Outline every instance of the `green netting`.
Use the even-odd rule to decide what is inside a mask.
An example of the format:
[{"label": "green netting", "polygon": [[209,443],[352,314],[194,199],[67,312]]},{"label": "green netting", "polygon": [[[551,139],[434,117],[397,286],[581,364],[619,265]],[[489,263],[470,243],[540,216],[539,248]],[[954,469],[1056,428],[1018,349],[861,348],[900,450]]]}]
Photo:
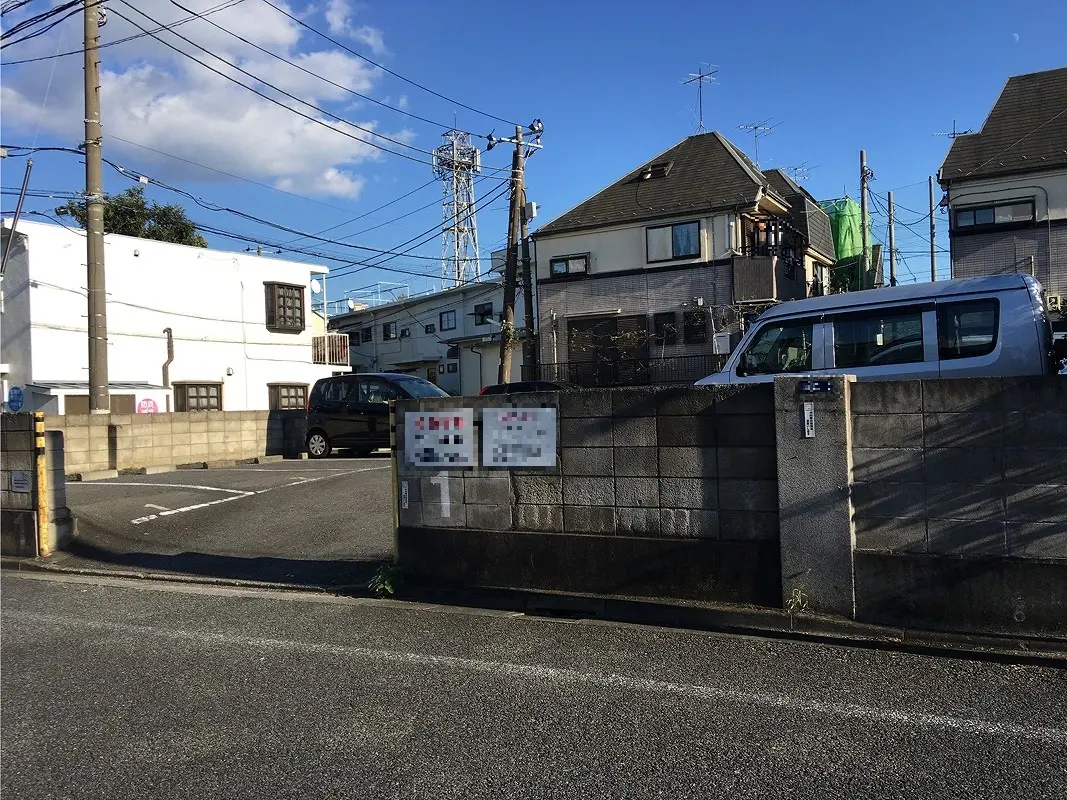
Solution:
[{"label": "green netting", "polygon": [[[822,202],[821,206],[830,218],[836,257],[839,261],[862,255],[862,241],[860,224],[861,212],[860,204],[850,198]],[[870,221],[868,216],[867,225],[870,232]]]}]

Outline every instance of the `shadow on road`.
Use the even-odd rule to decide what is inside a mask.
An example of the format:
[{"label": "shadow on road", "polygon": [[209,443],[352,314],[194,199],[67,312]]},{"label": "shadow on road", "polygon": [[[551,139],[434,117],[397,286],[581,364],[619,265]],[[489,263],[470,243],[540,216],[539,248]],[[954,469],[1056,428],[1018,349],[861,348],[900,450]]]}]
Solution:
[{"label": "shadow on road", "polygon": [[76,566],[69,561],[74,559],[79,567],[113,569],[118,573],[125,571],[158,572],[242,581],[253,581],[316,587],[326,589],[363,588],[379,568],[391,562],[387,559],[353,560],[309,560],[256,556],[242,557],[189,552],[170,554],[138,552],[116,552],[76,538],[67,551],[70,559],[65,565]]}]

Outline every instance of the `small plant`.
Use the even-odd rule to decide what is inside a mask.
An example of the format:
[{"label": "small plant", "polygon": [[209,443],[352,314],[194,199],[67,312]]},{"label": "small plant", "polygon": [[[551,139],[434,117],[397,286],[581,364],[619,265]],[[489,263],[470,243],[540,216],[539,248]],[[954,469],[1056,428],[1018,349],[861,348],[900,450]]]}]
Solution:
[{"label": "small plant", "polygon": [[400,582],[402,573],[398,565],[390,564],[381,567],[370,580],[368,584],[369,590],[379,597],[391,597],[395,595],[396,589]]}]

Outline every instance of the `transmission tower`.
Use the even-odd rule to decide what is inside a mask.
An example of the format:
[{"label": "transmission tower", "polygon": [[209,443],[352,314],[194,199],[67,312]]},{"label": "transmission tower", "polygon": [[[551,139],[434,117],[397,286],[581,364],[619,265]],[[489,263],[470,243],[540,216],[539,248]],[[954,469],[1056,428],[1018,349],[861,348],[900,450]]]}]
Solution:
[{"label": "transmission tower", "polygon": [[480,280],[478,240],[475,211],[474,178],[480,171],[480,151],[471,144],[471,134],[453,129],[443,134],[443,144],[433,151],[433,173],[441,178],[443,190],[442,209],[443,216],[442,237],[442,274],[443,288]]}]

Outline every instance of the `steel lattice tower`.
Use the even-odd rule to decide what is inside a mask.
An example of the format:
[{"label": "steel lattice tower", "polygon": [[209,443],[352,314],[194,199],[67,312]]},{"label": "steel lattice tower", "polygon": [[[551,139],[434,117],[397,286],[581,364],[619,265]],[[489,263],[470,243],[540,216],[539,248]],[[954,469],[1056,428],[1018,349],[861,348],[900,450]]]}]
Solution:
[{"label": "steel lattice tower", "polygon": [[480,151],[471,144],[471,134],[456,130],[450,130],[443,134],[443,144],[433,151],[433,172],[442,179],[443,192],[442,209],[443,216],[442,235],[442,278],[444,286],[457,285],[480,280],[478,241],[475,210],[474,177],[480,170]]}]

